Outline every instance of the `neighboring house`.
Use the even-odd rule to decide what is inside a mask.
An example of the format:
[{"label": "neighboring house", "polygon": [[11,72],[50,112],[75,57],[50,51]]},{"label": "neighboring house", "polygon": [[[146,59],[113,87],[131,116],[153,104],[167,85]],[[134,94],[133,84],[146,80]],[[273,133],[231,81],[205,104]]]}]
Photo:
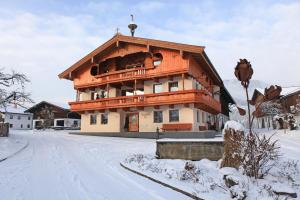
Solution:
[{"label": "neighboring house", "polygon": [[8,106],[8,107],[0,109],[1,119],[4,123],[9,123],[9,127],[10,129],[19,130],[31,130],[33,126],[32,127],[33,117],[32,113],[24,112],[25,109],[19,107],[17,108],[12,106]]},{"label": "neighboring house", "polygon": [[32,113],[33,115],[33,128],[39,129],[43,127],[45,122],[49,122],[48,126],[50,127],[59,128],[80,128],[80,115],[69,110],[45,101],[43,101],[26,110],[26,112]]},{"label": "neighboring house", "polygon": [[[281,103],[287,113],[288,112],[294,114],[296,121],[297,124],[300,125],[300,87],[296,87],[298,86],[294,87],[282,88],[282,90],[281,95],[282,93],[281,99]],[[295,113],[295,107],[299,108],[298,109]]]},{"label": "neighboring house", "polygon": [[[150,39],[132,37],[116,34],[116,35],[60,74],[59,77],[73,81],[77,94],[76,101],[70,103],[71,110],[81,114],[81,132],[155,132],[157,128],[167,131],[190,131],[197,132],[201,130],[216,129],[219,123],[218,115],[222,112],[220,97],[220,90],[223,86],[223,82],[204,51],[204,47]],[[228,111],[224,110],[226,117]]]},{"label": "neighboring house", "polygon": [[[295,113],[293,113],[293,106],[294,108],[299,101],[300,103],[300,87],[282,87],[282,90],[278,99],[275,99],[279,104],[282,110],[282,112],[291,113],[295,114],[295,118],[298,124],[300,124],[300,114],[299,112]],[[273,128],[277,125],[273,124],[275,123],[273,119],[276,114],[276,111],[272,113],[272,107],[269,108],[269,113],[264,113],[261,109],[255,109],[257,110],[257,114],[254,121],[254,124],[253,124],[255,128]],[[254,90],[251,101],[252,101],[255,106],[255,108],[257,108],[261,101],[263,101],[264,95],[264,89],[263,89],[258,88]]]}]

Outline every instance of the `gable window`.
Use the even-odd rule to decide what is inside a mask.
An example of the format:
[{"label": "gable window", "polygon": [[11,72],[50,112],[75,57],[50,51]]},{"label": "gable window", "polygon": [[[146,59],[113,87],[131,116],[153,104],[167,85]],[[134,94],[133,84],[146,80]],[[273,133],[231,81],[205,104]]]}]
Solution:
[{"label": "gable window", "polygon": [[93,66],[93,68],[92,66],[90,72],[92,76],[96,76],[98,72],[98,67],[97,66]]},{"label": "gable window", "polygon": [[157,83],[159,84],[153,84],[153,93],[161,93],[162,91],[162,83]]},{"label": "gable window", "polygon": [[179,110],[169,110],[169,122],[178,122],[179,120]]},{"label": "gable window", "polygon": [[163,115],[162,111],[154,111],[153,114],[154,119],[154,123],[162,123],[163,121]]},{"label": "gable window", "polygon": [[105,114],[101,114],[101,124],[107,124],[108,122],[108,115],[106,112]]},{"label": "gable window", "polygon": [[171,92],[178,91],[178,82],[169,82],[169,92]]},{"label": "gable window", "polygon": [[95,114],[91,114],[90,117],[90,125],[95,125],[97,122],[97,115]]},{"label": "gable window", "polygon": [[156,66],[160,65],[162,63],[163,57],[161,53],[155,53],[153,57],[153,65]]}]

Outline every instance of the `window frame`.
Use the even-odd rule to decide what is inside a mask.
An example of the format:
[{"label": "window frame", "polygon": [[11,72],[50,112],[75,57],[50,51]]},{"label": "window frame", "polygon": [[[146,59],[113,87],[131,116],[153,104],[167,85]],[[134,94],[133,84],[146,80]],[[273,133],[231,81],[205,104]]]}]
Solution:
[{"label": "window frame", "polygon": [[[102,125],[104,125],[108,124],[108,113],[101,113],[101,117],[100,121]],[[106,116],[106,120],[105,122],[105,118],[102,117]]]},{"label": "window frame", "polygon": [[[174,92],[179,91],[179,85],[178,81],[170,81],[172,82],[168,82],[168,91],[170,92]],[[171,91],[171,84],[175,84],[176,82],[177,86],[177,90],[173,91]]]},{"label": "window frame", "polygon": [[[97,114],[90,114],[90,125],[96,125],[97,123]],[[94,120],[93,118],[94,116]]]},{"label": "window frame", "polygon": [[[154,83],[153,86],[153,94],[159,93],[163,92],[163,84],[161,83]],[[161,87],[161,91],[160,92],[156,92],[155,87],[156,86],[157,86],[160,85]]]},{"label": "window frame", "polygon": [[[179,115],[179,109],[171,109],[173,110],[169,110],[169,122],[179,122],[180,120],[180,116],[179,118],[180,113]],[[175,120],[173,117],[172,115],[171,117],[171,112],[175,112],[176,111],[177,112],[177,116]]]},{"label": "window frame", "polygon": [[[153,123],[163,123],[163,111],[161,110],[154,110],[153,113]],[[158,117],[159,115],[156,116],[155,113],[161,113],[161,117],[162,118]]]}]

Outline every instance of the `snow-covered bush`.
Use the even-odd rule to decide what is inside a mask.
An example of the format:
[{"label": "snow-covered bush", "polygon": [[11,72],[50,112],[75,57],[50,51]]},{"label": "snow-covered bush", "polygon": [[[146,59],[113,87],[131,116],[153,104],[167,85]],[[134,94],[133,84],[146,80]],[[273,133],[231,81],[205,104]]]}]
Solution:
[{"label": "snow-covered bush", "polygon": [[279,147],[276,140],[274,141],[272,140],[272,136],[268,137],[264,135],[261,136],[255,133],[251,135],[252,134],[245,134],[243,130],[242,125],[235,122],[230,121],[225,124],[224,133],[224,152],[222,160],[221,167],[233,167],[237,169],[241,168],[244,173],[250,177],[261,178],[266,175],[269,171],[276,163],[279,157]]},{"label": "snow-covered bush", "polygon": [[290,130],[294,130],[298,128],[298,127],[297,123],[293,114],[289,113],[283,113],[275,115],[273,119],[277,122],[279,130],[280,129],[285,129],[289,128]]}]

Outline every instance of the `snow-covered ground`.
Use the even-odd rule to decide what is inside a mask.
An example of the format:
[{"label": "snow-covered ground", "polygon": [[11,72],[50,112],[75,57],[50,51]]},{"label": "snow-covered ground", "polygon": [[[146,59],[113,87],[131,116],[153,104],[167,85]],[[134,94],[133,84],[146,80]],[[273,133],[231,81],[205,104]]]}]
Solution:
[{"label": "snow-covered ground", "polygon": [[27,139],[22,137],[19,137],[13,134],[9,137],[0,137],[0,161],[1,161],[10,157],[22,150],[24,148],[25,148],[28,143]]},{"label": "snow-covered ground", "polygon": [[[218,167],[218,162],[206,160],[194,162],[194,169],[188,172],[184,170],[187,161],[181,160],[160,160],[154,159],[155,151],[155,140],[144,139],[115,138],[88,136],[70,135],[63,131],[12,131],[10,138],[0,138],[0,150],[3,155],[20,148],[19,144],[25,144],[26,140],[30,143],[23,151],[0,163],[0,189],[1,199],[22,199],[26,200],[53,199],[91,200],[106,199],[176,199],[189,199],[188,197],[126,170],[118,164],[125,160],[126,165],[155,178],[174,186],[206,199],[231,199],[223,178],[223,174],[228,174],[241,183],[234,190],[238,192],[244,190],[239,186],[245,187],[248,191],[248,199],[274,199],[267,194],[272,189],[297,192],[299,197],[299,168],[293,170],[293,165],[290,170],[284,165],[280,165],[275,170],[277,175],[279,171],[282,176],[288,176],[292,173],[298,173],[294,187],[287,186],[286,180],[272,175],[256,184],[252,184],[252,180],[244,176],[240,176],[239,172],[235,171],[230,168],[221,170]],[[291,159],[300,160],[300,131],[277,131],[275,138],[279,140],[284,159]],[[274,131],[264,132],[269,135]],[[143,157],[136,156],[137,154]]]},{"label": "snow-covered ground", "polygon": [[[219,162],[206,160],[196,161],[157,159],[151,154],[144,154],[140,153],[135,155],[131,155],[122,162],[127,167],[158,180],[207,200],[222,199],[232,199],[232,194],[238,196],[234,199],[243,199],[243,195],[250,199],[291,199],[286,195],[279,195],[276,193],[297,193],[299,200],[300,198],[300,166],[296,163],[300,161],[300,131],[290,131],[276,130],[272,131],[262,130],[256,130],[262,134],[271,135],[275,132],[277,132],[273,139],[277,139],[281,149],[282,156],[276,165],[264,179],[255,180],[244,175],[240,172],[232,168],[224,168],[220,169]],[[230,187],[228,186],[223,179],[225,175],[240,184]]]},{"label": "snow-covered ground", "polygon": [[28,147],[16,155],[0,163],[0,199],[7,200],[53,200],[90,200],[135,199],[139,200],[144,199],[154,200],[173,199],[190,199],[182,194],[181,194],[128,171],[122,168],[118,163],[130,155],[137,153],[150,154],[154,155],[155,149],[155,141],[147,139],[133,139],[70,135],[62,131],[42,131],[38,132],[26,131],[13,131],[10,137],[23,141],[25,139],[29,141]]}]

